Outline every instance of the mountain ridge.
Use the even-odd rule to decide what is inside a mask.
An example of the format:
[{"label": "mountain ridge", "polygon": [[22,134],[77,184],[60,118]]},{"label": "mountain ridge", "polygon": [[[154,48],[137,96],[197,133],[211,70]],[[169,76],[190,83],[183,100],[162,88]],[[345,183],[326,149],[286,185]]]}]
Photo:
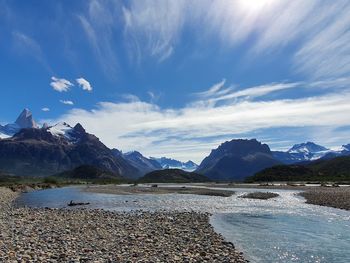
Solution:
[{"label": "mountain ridge", "polygon": [[254,174],[254,173],[267,167],[279,164],[279,161],[274,159],[269,147],[267,144],[263,144],[254,139],[249,140],[243,139],[237,139],[235,140],[227,141],[223,143],[217,148],[211,151],[211,152],[201,163],[196,171],[197,172],[205,175],[213,180],[234,180],[241,181],[246,177]]},{"label": "mountain ridge", "polygon": [[196,170],[198,167],[198,165],[192,161],[190,160],[189,160],[186,162],[182,162],[178,160],[170,158],[164,157],[157,158],[155,157],[150,157],[150,159],[152,159],[156,161],[160,164],[163,169],[181,169],[185,171],[191,172]]},{"label": "mountain ridge", "polygon": [[350,144],[344,144],[339,150],[333,150],[309,141],[304,143],[296,144],[286,151],[271,151],[268,145],[260,142],[255,139],[248,140],[244,139],[237,139],[225,142],[220,145],[215,149],[198,165],[191,161],[183,162],[174,159],[163,157],[159,158],[143,156],[140,152],[134,151],[124,153],[116,149],[108,149],[95,135],[87,133],[83,126],[78,123],[73,127],[63,121],[53,125],[44,124],[41,128],[35,121],[32,114],[28,109],[24,109],[14,123],[0,126],[0,169],[4,168],[6,172],[14,173],[35,174],[41,176],[72,169],[81,165],[93,165],[101,169],[110,171],[116,175],[136,179],[150,172],[163,169],[182,169],[190,172],[195,171],[206,175],[215,180],[242,180],[246,177],[251,175],[262,169],[278,164],[308,163],[314,160],[331,159],[336,157],[350,155]]},{"label": "mountain ridge", "polygon": [[298,164],[284,165],[280,165],[267,168],[257,173],[253,176],[246,178],[246,182],[261,182],[284,181],[350,181],[350,156],[341,156],[331,159],[324,159],[313,161],[307,164],[302,165]]},{"label": "mountain ridge", "polygon": [[107,147],[95,136],[86,132],[84,128],[78,124],[70,128],[69,135],[70,139],[60,134],[51,133],[50,128],[28,128],[22,129],[12,137],[0,140],[0,164],[1,170],[19,175],[42,176],[52,175],[67,170],[69,170],[81,165],[92,165],[102,169],[110,171],[119,176],[131,177],[136,177],[140,176],[140,171],[122,158],[114,156],[111,150]]}]

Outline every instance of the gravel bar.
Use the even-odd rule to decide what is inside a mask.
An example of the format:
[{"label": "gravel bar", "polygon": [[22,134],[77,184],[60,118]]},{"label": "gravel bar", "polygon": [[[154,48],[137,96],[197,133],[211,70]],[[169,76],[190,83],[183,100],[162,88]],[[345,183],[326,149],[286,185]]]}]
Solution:
[{"label": "gravel bar", "polygon": [[192,212],[144,212],[118,213],[101,210],[83,210],[15,208],[10,204],[17,195],[8,189],[0,188],[0,262],[247,262],[241,253],[237,251],[232,243],[225,241],[221,235],[215,232],[209,222],[209,214],[204,214]]},{"label": "gravel bar", "polygon": [[94,185],[83,188],[83,191],[89,192],[109,194],[124,195],[147,194],[170,194],[174,193],[179,194],[185,194],[204,195],[211,196],[230,197],[236,193],[232,190],[211,189],[194,187],[189,186],[177,187],[168,187],[161,185],[157,185],[157,187],[133,186],[104,185]]},{"label": "gravel bar", "polygon": [[331,188],[319,187],[314,189],[313,189],[300,193],[300,195],[304,197],[306,199],[306,203],[317,205],[325,206],[343,209],[348,210],[350,210],[350,187],[339,187],[335,188],[333,187]]},{"label": "gravel bar", "polygon": [[252,192],[254,193],[250,193],[240,196],[240,198],[254,199],[267,200],[273,198],[275,198],[279,196],[279,194],[268,192]]}]

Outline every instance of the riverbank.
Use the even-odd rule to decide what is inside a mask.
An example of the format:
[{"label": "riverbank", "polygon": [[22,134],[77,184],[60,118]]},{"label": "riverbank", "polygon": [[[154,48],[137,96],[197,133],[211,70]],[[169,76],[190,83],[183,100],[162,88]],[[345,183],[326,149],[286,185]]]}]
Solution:
[{"label": "riverbank", "polygon": [[235,192],[232,190],[210,189],[202,188],[198,188],[189,186],[179,187],[168,187],[164,186],[156,187],[134,186],[105,185],[92,185],[87,187],[83,188],[84,191],[88,192],[108,194],[125,195],[140,194],[168,194],[172,193],[183,194],[192,194],[201,195],[216,196],[227,197],[232,196]]},{"label": "riverbank", "polygon": [[332,207],[341,209],[350,210],[350,187],[338,187],[334,188],[316,187],[306,191],[299,194],[306,199],[306,203],[317,205]]},{"label": "riverbank", "polygon": [[33,261],[44,262],[246,262],[243,257],[234,247],[231,243],[225,241],[221,235],[217,234],[209,223],[209,215],[191,212],[159,212],[153,213],[147,212],[117,213],[99,210],[34,209],[26,208],[13,208],[12,203],[17,194],[6,188],[0,188],[0,262],[22,261],[27,262]]}]

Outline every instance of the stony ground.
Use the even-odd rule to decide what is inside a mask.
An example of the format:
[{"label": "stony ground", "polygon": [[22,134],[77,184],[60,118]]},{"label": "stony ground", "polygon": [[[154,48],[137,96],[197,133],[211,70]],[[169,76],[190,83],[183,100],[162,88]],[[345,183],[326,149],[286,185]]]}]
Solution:
[{"label": "stony ground", "polygon": [[348,210],[350,210],[350,187],[336,187],[328,188],[322,187],[319,187],[311,189],[301,193],[299,194],[304,197],[307,201],[307,203],[312,204],[333,207]]},{"label": "stony ground", "polygon": [[237,252],[232,244],[224,241],[222,237],[214,231],[209,222],[208,214],[167,212],[150,213],[146,212],[124,213],[116,213],[99,210],[63,210],[43,209],[13,208],[9,203],[17,196],[9,190],[0,188],[0,262],[245,262],[241,254]]}]

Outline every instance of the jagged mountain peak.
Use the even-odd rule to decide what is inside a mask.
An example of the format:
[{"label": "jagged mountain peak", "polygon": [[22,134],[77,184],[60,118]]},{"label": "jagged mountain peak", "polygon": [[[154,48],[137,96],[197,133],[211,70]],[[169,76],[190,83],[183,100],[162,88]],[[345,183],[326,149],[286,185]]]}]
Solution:
[{"label": "jagged mountain peak", "polygon": [[196,171],[205,175],[214,180],[241,180],[247,176],[252,175],[256,172],[267,167],[279,164],[279,161],[275,160],[268,145],[260,142],[255,139],[233,139],[235,140],[227,141],[217,148],[212,150],[210,154],[202,162]]},{"label": "jagged mountain peak", "polygon": [[32,113],[29,109],[25,108],[21,113],[15,122],[20,128],[38,128],[38,126],[34,120],[33,117]]},{"label": "jagged mountain peak", "polygon": [[214,157],[218,155],[221,156],[224,154],[235,155],[244,156],[242,155],[247,155],[251,153],[260,152],[268,154],[272,153],[271,152],[269,146],[260,142],[255,139],[232,139],[234,140],[224,142],[217,148],[212,150],[210,156],[211,154],[213,158]]},{"label": "jagged mountain peak", "polygon": [[78,124],[73,127],[68,124],[69,123],[64,122],[60,122],[53,126],[47,128],[47,131],[53,135],[53,136],[63,138],[72,143],[79,141],[79,140],[86,132],[82,125],[78,123]]},{"label": "jagged mountain peak", "polygon": [[82,133],[86,133],[86,131],[80,123],[78,123],[74,126],[74,130],[77,132]]},{"label": "jagged mountain peak", "polygon": [[45,122],[42,126],[43,129],[45,129],[49,128],[49,124]]},{"label": "jagged mountain peak", "polygon": [[296,144],[286,152],[291,153],[297,153],[306,152],[304,153],[313,152],[318,152],[330,150],[325,147],[317,144],[316,144],[313,142],[307,141],[309,142],[304,143]]}]

